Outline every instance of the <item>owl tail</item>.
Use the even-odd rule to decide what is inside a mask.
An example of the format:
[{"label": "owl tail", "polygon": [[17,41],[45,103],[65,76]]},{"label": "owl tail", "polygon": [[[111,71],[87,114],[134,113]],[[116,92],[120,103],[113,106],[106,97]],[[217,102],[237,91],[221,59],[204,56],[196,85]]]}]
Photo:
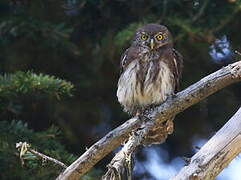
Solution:
[{"label": "owl tail", "polygon": [[173,133],[174,126],[173,119],[174,121],[174,117],[166,121],[161,123],[162,124],[157,124],[154,128],[150,130],[146,138],[144,139],[143,144],[146,145],[156,144],[160,144],[164,142],[168,136],[168,135]]}]

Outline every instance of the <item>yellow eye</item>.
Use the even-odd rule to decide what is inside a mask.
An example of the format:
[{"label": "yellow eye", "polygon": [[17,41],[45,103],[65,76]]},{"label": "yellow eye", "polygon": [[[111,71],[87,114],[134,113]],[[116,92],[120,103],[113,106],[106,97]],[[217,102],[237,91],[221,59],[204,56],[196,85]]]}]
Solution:
[{"label": "yellow eye", "polygon": [[159,41],[163,39],[163,35],[162,34],[158,34],[156,37],[157,40]]},{"label": "yellow eye", "polygon": [[148,36],[146,34],[142,34],[141,37],[142,40],[147,40],[148,38]]}]

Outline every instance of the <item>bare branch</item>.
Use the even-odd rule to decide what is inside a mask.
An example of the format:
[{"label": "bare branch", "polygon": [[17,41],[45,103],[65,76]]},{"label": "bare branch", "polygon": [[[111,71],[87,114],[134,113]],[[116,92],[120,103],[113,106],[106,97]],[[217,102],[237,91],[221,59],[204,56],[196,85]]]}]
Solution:
[{"label": "bare branch", "polygon": [[[182,91],[178,93],[173,97],[166,100],[162,105],[158,106],[151,111],[146,113],[146,116],[150,119],[154,120],[158,124],[181,112],[189,107],[205,98],[219,90],[233,83],[237,82],[241,80],[241,61],[234,63],[229,65],[209,75]],[[84,174],[106,155],[111,152],[114,148],[118,147],[124,140],[126,140],[131,132],[141,126],[141,121],[138,117],[134,117],[123,124],[109,133],[104,137],[96,143],[81,156],[64,171],[57,179],[66,180],[76,180]]]},{"label": "bare branch", "polygon": [[188,180],[186,179],[193,180],[211,180],[215,178],[231,161],[234,157],[238,155],[241,151],[241,107],[235,114],[216,134],[201,148],[199,152],[192,157],[189,165],[182,168],[180,172],[173,178],[170,180]]},{"label": "bare branch", "polygon": [[28,151],[37,156],[41,158],[42,159],[50,161],[60,166],[65,169],[66,168],[68,167],[65,165],[65,164],[58,160],[48,156],[37,151],[30,148],[29,147]]},{"label": "bare branch", "polygon": [[138,117],[134,117],[115,129],[110,132],[96,143],[89,148],[86,152],[73,163],[61,174],[57,177],[57,180],[71,179],[72,180],[79,179],[79,177],[86,173],[89,169],[93,167],[96,163],[108,154],[114,149],[116,148],[128,138],[131,131],[136,129],[141,126],[141,122]]},{"label": "bare branch", "polygon": [[41,153],[31,148],[29,144],[25,142],[18,142],[20,143],[16,143],[16,147],[20,152],[20,158],[23,165],[24,163],[24,155],[29,152],[33,154],[39,158],[41,158],[43,160],[47,160],[52,162],[60,166],[65,169],[66,168],[68,167],[65,164],[58,160]]}]

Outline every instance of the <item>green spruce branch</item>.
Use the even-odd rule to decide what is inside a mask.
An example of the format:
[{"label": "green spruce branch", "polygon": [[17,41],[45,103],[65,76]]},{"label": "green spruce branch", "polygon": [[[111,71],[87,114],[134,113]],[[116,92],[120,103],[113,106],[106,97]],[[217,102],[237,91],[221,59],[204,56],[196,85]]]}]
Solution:
[{"label": "green spruce branch", "polygon": [[69,82],[60,79],[53,76],[41,74],[36,74],[29,71],[30,72],[20,72],[20,71],[13,74],[7,74],[0,76],[0,98],[3,97],[8,97],[15,96],[20,94],[24,94],[32,92],[36,92],[45,93],[49,95],[51,95],[59,99],[62,96],[71,96],[71,90],[72,92],[74,85]]}]

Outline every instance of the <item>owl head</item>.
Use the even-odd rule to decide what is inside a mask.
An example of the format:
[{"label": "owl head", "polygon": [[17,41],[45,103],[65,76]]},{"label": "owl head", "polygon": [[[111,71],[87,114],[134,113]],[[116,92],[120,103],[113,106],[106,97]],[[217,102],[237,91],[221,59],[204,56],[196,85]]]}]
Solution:
[{"label": "owl head", "polygon": [[165,26],[157,24],[147,24],[137,30],[134,37],[133,41],[133,45],[138,46],[140,46],[148,49],[149,50],[155,50],[167,45],[171,45],[172,47],[172,39],[171,35],[169,31]]}]

